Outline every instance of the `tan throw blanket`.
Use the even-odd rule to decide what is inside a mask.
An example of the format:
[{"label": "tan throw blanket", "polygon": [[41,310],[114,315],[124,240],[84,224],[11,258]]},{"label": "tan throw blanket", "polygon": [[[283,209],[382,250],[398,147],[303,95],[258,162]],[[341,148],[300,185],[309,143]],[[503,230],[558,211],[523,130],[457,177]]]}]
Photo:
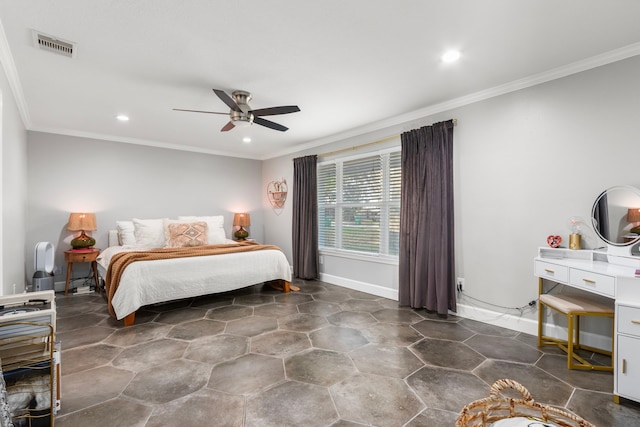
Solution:
[{"label": "tan throw blanket", "polygon": [[200,246],[196,247],[174,248],[166,248],[143,251],[135,251],[118,253],[113,256],[108,267],[105,282],[105,290],[108,300],[108,306],[110,314],[115,318],[115,313],[111,304],[111,301],[118,287],[122,275],[127,266],[136,261],[147,261],[177,258],[214,255],[265,250],[280,250],[279,247],[272,245],[263,245],[253,242],[240,242],[236,243]]}]

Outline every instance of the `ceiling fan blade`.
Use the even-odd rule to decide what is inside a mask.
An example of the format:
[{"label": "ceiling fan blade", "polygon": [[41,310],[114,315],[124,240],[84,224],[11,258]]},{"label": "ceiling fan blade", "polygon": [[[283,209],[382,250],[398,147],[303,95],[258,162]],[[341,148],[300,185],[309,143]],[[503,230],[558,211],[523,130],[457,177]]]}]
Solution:
[{"label": "ceiling fan blade", "polygon": [[223,90],[213,89],[214,93],[232,110],[238,112],[242,112],[242,111],[233,99],[225,92]]},{"label": "ceiling fan blade", "polygon": [[275,115],[286,114],[290,113],[299,112],[300,110],[298,106],[292,105],[294,106],[283,106],[266,108],[253,110],[249,111],[255,116],[260,116]]},{"label": "ceiling fan blade", "polygon": [[221,132],[225,132],[230,130],[234,128],[235,126],[233,122],[231,121],[229,121],[221,130]]},{"label": "ceiling fan blade", "polygon": [[229,113],[216,112],[206,111],[197,110],[181,109],[175,109],[175,108],[172,110],[176,111],[191,112],[204,113],[208,114],[212,114],[229,115]]},{"label": "ceiling fan blade", "polygon": [[254,117],[253,122],[260,125],[276,130],[281,131],[283,132],[288,130],[288,128],[284,126],[274,122],[258,117]]}]

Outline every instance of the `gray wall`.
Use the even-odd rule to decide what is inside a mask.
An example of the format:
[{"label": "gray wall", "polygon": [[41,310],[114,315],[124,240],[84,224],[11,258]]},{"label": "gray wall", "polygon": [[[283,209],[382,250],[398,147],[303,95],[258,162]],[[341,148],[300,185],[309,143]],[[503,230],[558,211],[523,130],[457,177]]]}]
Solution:
[{"label": "gray wall", "polygon": [[[507,308],[524,306],[537,295],[537,281],[533,276],[533,258],[549,234],[559,234],[568,242],[569,229],[566,223],[571,216],[580,216],[588,220],[594,200],[601,191],[611,186],[624,184],[640,187],[640,174],[634,162],[640,157],[640,79],[640,56],[628,59],[532,87],[471,104],[408,123],[400,123],[373,134],[346,139],[334,144],[264,161],[262,183],[280,176],[292,177],[291,159],[303,155],[330,151],[342,146],[350,146],[450,118],[460,120],[454,132],[456,253],[457,275],[465,278],[466,294]],[[378,266],[374,271],[361,261],[333,260],[325,258],[322,273],[336,282],[376,291],[385,295],[397,292],[397,282],[385,279],[397,276],[397,265]],[[277,241],[290,255],[290,202],[279,217],[265,213],[265,229],[267,240]],[[482,304],[463,297],[460,301],[464,313],[480,320],[495,321],[500,313],[507,312],[520,319],[519,312]],[[603,246],[591,233],[586,238],[586,247]],[[535,313],[526,310],[522,319],[533,320]]]},{"label": "gray wall", "polygon": [[[70,248],[71,233],[65,229],[70,212],[96,212],[98,230],[92,233],[98,248],[105,248],[108,243],[108,230],[115,228],[117,220],[127,220],[133,218],[174,218],[180,215],[224,215],[227,237],[231,237],[233,212],[247,212],[251,214],[251,237],[263,242],[263,213],[261,203],[261,162],[259,161],[141,146],[108,141],[35,132],[28,132],[28,154],[29,164],[27,205],[28,209],[28,226],[26,234],[26,248],[32,248],[38,241],[50,241],[56,246],[56,264],[62,267],[62,273],[57,275],[55,281],[64,281],[66,273],[63,251]],[[28,278],[33,274],[32,261],[33,254],[27,252]],[[80,270],[74,277],[87,273]]]},{"label": "gray wall", "polygon": [[[2,81],[3,103],[3,202],[2,241],[3,289],[7,292],[14,280],[18,282],[31,274],[32,248],[37,241],[49,240],[58,247],[57,264],[62,264],[61,251],[68,246],[69,235],[64,228],[70,210],[90,210],[98,213],[98,247],[106,246],[106,232],[120,218],[224,213],[229,224],[232,212],[246,210],[252,213],[252,237],[281,246],[291,260],[291,198],[278,216],[269,206],[266,196],[267,182],[285,177],[292,188],[292,158],[352,146],[453,117],[460,121],[455,131],[456,253],[457,275],[466,278],[466,294],[505,307],[520,307],[536,297],[536,281],[532,273],[532,259],[548,234],[559,234],[568,239],[567,219],[572,216],[589,217],[593,200],[604,188],[621,184],[640,186],[640,177],[634,164],[640,153],[640,122],[636,119],[640,106],[640,57],[636,57],[406,123],[398,123],[376,132],[350,137],[321,148],[311,149],[261,162],[228,158],[32,132],[28,136],[28,193],[24,152],[24,130],[3,77]],[[366,262],[325,257],[322,271],[325,276],[349,286],[364,287],[385,295],[397,292],[397,266],[386,264],[376,265]],[[462,297],[460,308],[479,320],[495,321],[503,310]],[[585,236],[587,248],[602,245],[592,236]],[[525,312],[521,318],[533,324],[534,313]],[[71,166],[84,160],[89,167]],[[27,229],[23,218],[26,210],[28,214]]]},{"label": "gray wall", "polygon": [[0,177],[2,189],[1,203],[2,207],[2,219],[0,227],[0,276],[2,281],[0,285],[0,293],[5,295],[14,293],[14,283],[16,292],[23,292],[25,282],[25,234],[27,179],[26,131],[5,74],[4,69],[0,66],[0,121],[1,137],[0,159],[2,166]]}]

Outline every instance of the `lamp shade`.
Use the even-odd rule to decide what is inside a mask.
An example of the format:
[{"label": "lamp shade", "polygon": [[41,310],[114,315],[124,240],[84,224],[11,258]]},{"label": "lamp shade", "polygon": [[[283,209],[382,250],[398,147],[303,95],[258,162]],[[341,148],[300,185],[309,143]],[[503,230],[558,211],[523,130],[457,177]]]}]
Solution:
[{"label": "lamp shade", "polygon": [[96,217],[94,213],[70,213],[69,220],[67,225],[67,229],[71,231],[97,230],[96,221]]},{"label": "lamp shade", "polygon": [[234,226],[238,226],[242,227],[251,225],[250,218],[250,214],[246,213],[235,213],[234,215],[233,224]]},{"label": "lamp shade", "polygon": [[95,239],[85,234],[86,230],[97,230],[95,213],[71,213],[68,220],[67,229],[71,231],[81,231],[81,234],[75,238],[70,243],[74,250],[86,250],[92,248],[95,243]]},{"label": "lamp shade", "polygon": [[627,221],[631,223],[640,222],[640,208],[629,208],[628,211],[627,217]]}]

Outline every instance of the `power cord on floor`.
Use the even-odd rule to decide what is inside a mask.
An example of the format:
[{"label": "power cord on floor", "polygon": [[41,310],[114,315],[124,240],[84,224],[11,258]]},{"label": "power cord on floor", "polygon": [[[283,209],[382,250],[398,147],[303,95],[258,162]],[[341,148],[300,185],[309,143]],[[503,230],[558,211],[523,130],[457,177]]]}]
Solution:
[{"label": "power cord on floor", "polygon": [[498,305],[493,303],[476,298],[471,296],[467,294],[462,290],[458,288],[458,294],[466,298],[491,306],[507,310],[518,310],[520,313],[520,315],[523,315],[525,309],[531,309],[535,308],[537,304],[537,300],[532,300],[525,305],[518,307],[511,307]]}]

